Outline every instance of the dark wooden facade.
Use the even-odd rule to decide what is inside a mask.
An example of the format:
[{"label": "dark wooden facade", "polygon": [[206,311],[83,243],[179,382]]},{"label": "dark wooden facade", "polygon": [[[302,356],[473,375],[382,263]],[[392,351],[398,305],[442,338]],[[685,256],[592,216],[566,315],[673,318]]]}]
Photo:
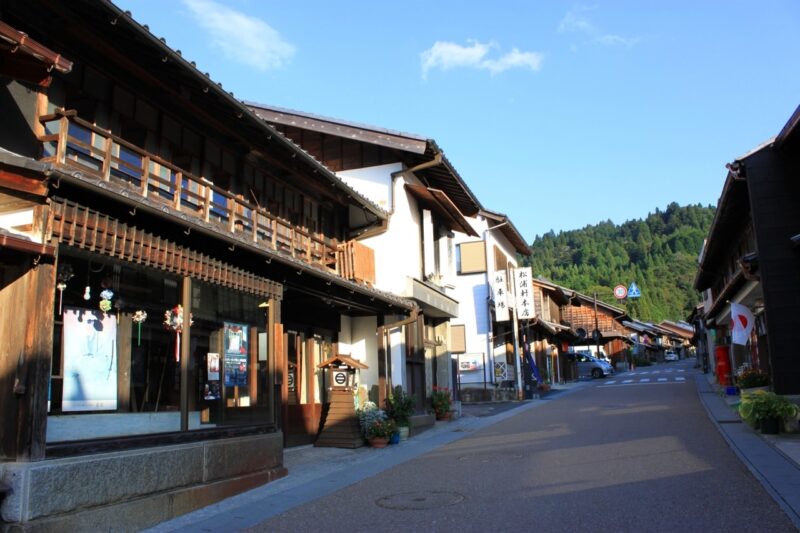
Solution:
[{"label": "dark wooden facade", "polygon": [[[44,245],[1,235],[0,301],[5,309],[15,306],[19,313],[2,315],[0,330],[5,343],[0,360],[2,435],[2,457],[13,459],[44,459],[45,437],[58,245],[165,271],[187,280],[197,280],[263,297],[269,303],[268,324],[276,406],[273,428],[287,421],[288,321],[296,332],[297,352],[308,353],[310,340],[320,331],[328,343],[335,342],[341,315],[378,316],[408,312],[414,307],[408,301],[374,290],[374,258],[367,247],[349,241],[353,225],[381,224],[387,214],[339,181],[333,173],[249,111],[241,103],[111,3],[75,1],[68,6],[58,1],[37,0],[3,7],[3,23],[29,39],[54,52],[49,55],[56,67],[37,59],[45,80],[14,63],[4,62],[0,74],[4,84],[0,101],[5,119],[0,128],[0,146],[16,152],[0,159],[0,210],[4,213],[30,203],[35,213],[33,223]],[[321,411],[312,396],[300,430],[313,440]],[[314,387],[311,376],[305,386]]]},{"label": "dark wooden facade", "polygon": [[[745,303],[756,310],[759,323],[757,342],[753,349],[760,351],[760,359],[770,374],[773,389],[780,394],[800,394],[800,361],[797,357],[795,333],[800,327],[800,182],[800,152],[800,106],[775,140],[755,150],[746,156],[731,163],[718,208],[703,255],[695,285],[700,290],[711,289],[711,305],[704,312],[709,326],[718,330],[717,338],[724,343],[727,324],[717,324],[712,321],[725,307],[727,300],[748,283],[757,287],[750,292],[762,296]],[[730,247],[731,242],[744,245]]]}]

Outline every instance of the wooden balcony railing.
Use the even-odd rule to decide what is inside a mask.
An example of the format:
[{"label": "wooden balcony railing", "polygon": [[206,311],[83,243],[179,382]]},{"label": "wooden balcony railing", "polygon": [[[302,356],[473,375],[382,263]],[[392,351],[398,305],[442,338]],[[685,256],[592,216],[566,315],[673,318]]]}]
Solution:
[{"label": "wooden balcony railing", "polygon": [[[364,254],[358,246],[341,248],[337,241],[305,230],[240,197],[218,187],[205,178],[196,176],[78,117],[75,111],[60,111],[53,114],[39,117],[45,131],[39,138],[43,147],[43,161],[79,170],[100,180],[124,185],[152,202],[163,204],[197,219],[215,225],[221,231],[243,236],[256,244],[320,266],[347,279],[364,282],[374,282],[374,253],[371,267],[366,268]],[[362,279],[355,276],[364,277],[370,270],[373,276]]]}]

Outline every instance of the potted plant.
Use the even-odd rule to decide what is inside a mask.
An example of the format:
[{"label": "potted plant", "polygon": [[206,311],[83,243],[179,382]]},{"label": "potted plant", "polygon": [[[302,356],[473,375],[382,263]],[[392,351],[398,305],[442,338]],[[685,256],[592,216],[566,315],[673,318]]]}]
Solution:
[{"label": "potted plant", "polygon": [[395,421],[400,435],[400,440],[404,440],[408,438],[410,423],[410,419],[414,412],[415,403],[413,398],[404,391],[402,387],[399,385],[394,388],[392,392],[386,400],[386,410],[387,416]]},{"label": "potted plant", "polygon": [[742,392],[755,389],[768,390],[769,378],[767,374],[759,370],[753,369],[746,369],[737,376],[737,384]]},{"label": "potted plant", "polygon": [[753,426],[759,425],[762,434],[777,434],[784,419],[796,417],[798,413],[798,406],[794,404],[785,397],[768,391],[758,390],[751,393],[743,393],[739,408],[739,415],[747,422]]},{"label": "potted plant", "polygon": [[436,416],[437,420],[444,420],[450,418],[451,401],[451,396],[450,389],[446,387],[440,387],[434,386],[431,396],[431,404]]},{"label": "potted plant", "polygon": [[396,430],[396,426],[393,420],[386,418],[374,418],[369,424],[366,429],[366,436],[369,442],[372,447],[381,448],[385,447]]}]

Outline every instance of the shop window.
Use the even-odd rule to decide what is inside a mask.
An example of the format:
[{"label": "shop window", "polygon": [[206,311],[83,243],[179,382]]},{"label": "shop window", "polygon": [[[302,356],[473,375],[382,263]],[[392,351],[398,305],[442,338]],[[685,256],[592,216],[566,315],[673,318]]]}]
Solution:
[{"label": "shop window", "polygon": [[62,245],[60,250],[56,294],[54,345],[48,408],[47,443],[181,431],[181,397],[187,396],[188,431],[244,424],[271,424],[273,420],[268,386],[268,356],[265,308],[259,306],[263,299],[242,292],[197,281],[193,281],[188,380],[182,385],[181,364],[183,336],[167,324],[170,312],[182,301],[182,280],[165,272],[84,252]]}]

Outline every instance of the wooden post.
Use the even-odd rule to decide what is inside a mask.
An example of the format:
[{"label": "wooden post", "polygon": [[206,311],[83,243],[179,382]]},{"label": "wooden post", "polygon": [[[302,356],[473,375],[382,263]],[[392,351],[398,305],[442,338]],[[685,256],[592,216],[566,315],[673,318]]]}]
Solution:
[{"label": "wooden post", "polygon": [[104,152],[102,168],[102,179],[105,181],[109,181],[110,177],[111,160],[113,141],[110,131],[105,140]]},{"label": "wooden post", "polygon": [[383,403],[387,396],[387,373],[386,354],[387,352],[385,338],[386,340],[385,329],[383,325],[384,319],[383,315],[379,315],[378,318],[379,325],[377,329],[378,365],[378,401],[377,401],[379,408],[383,408]]},{"label": "wooden post", "polygon": [[8,282],[0,290],[0,309],[14,309],[14,312],[0,313],[0,399],[0,455],[12,460],[23,461],[35,461],[44,459],[46,439],[47,407],[52,349],[56,269],[54,264],[36,256],[16,255],[8,252],[2,269],[8,276]]},{"label": "wooden post", "polygon": [[175,176],[176,180],[175,189],[175,195],[174,208],[179,211],[181,210],[181,199],[182,191],[183,183],[182,185],[183,177],[182,172],[176,172]]},{"label": "wooden post", "polygon": [[141,193],[144,197],[148,196],[149,189],[150,167],[150,157],[146,155],[141,158],[142,164],[142,180],[140,185],[141,189]]},{"label": "wooden post", "polygon": [[68,141],[68,121],[67,117],[62,115],[61,119],[59,121],[59,134],[56,155],[56,161],[61,164],[65,164],[66,149]]},{"label": "wooden post", "polygon": [[134,335],[134,326],[131,313],[120,313],[117,329],[117,352],[118,356],[117,367],[117,375],[118,385],[117,394],[118,410],[126,412],[130,409],[131,387],[131,342]]},{"label": "wooden post", "polygon": [[[276,398],[274,383],[278,383],[277,379],[278,367],[276,363],[278,356],[277,348],[281,345],[275,340],[278,338],[277,323],[278,310],[277,309],[278,301],[272,297],[268,301],[269,305],[267,315],[267,322],[266,326],[268,347],[267,357],[268,372],[267,379],[265,384],[268,404],[270,407],[270,423],[277,423]],[[282,331],[279,336],[282,338]],[[276,396],[280,399],[280,394]]]},{"label": "wooden post", "polygon": [[183,278],[182,289],[183,327],[180,336],[181,340],[180,367],[180,381],[181,431],[188,431],[189,388],[189,367],[191,352],[191,341],[190,343],[191,327],[192,282],[190,277],[186,276]]}]

